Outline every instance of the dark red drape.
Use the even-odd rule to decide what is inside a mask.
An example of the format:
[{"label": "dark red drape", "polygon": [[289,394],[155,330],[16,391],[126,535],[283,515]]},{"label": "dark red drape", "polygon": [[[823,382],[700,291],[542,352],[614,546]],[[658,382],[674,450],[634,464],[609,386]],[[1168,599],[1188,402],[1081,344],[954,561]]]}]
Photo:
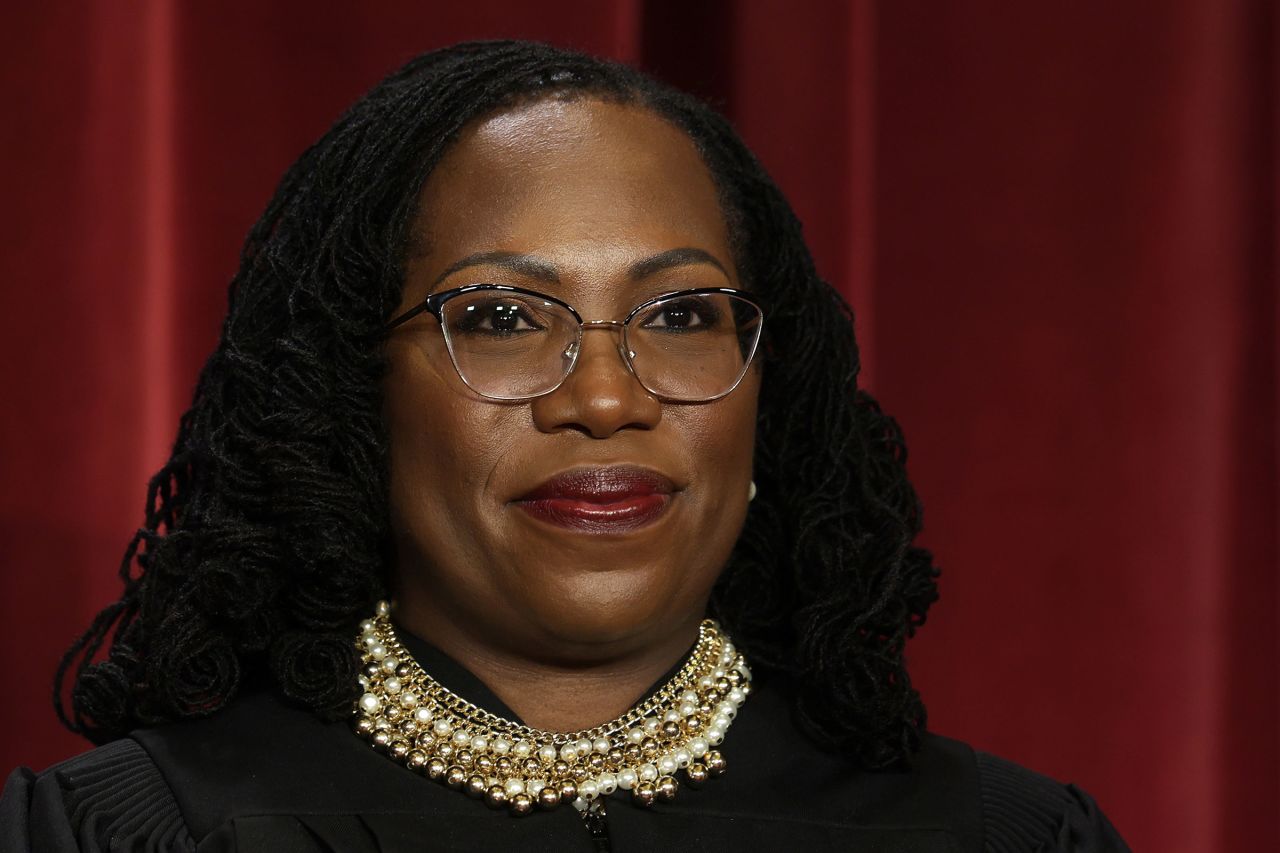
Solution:
[{"label": "dark red drape", "polygon": [[1090,790],[1137,850],[1280,850],[1280,685],[1278,677],[1280,458],[1277,249],[1280,17],[1270,0],[1033,4],[908,0],[520,2],[122,4],[98,0],[12,7],[0,15],[4,240],[0,255],[0,553],[1,766],[46,764],[84,747],[53,722],[48,679],[61,649],[115,591],[114,567],[141,514],[145,480],[164,458],[199,366],[214,341],[240,242],[285,167],[354,97],[411,54],[464,37],[539,38],[629,60],[721,104],[794,201],[822,270],[854,303],[867,383],[907,430],[912,475],[927,506],[925,541],[943,567],[942,600],[909,654],[935,728]]}]

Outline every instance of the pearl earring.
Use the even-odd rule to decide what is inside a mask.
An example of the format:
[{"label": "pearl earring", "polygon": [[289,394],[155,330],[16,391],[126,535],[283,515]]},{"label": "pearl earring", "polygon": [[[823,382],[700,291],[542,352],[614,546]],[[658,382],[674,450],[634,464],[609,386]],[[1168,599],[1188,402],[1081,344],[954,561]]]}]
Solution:
[{"label": "pearl earring", "polygon": [[753,479],[750,483],[748,491],[748,500],[749,502],[754,500],[757,494],[757,487]]}]

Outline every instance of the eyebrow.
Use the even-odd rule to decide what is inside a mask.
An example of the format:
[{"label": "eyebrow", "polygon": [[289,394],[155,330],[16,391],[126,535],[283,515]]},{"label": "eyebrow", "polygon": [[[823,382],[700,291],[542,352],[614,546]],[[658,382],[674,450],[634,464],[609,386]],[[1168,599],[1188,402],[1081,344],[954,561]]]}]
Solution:
[{"label": "eyebrow", "polygon": [[[433,288],[455,273],[467,268],[477,266],[490,266],[508,270],[545,283],[560,283],[559,275],[554,265],[531,255],[510,252],[492,251],[469,255],[452,264],[441,273],[433,283]],[[628,277],[633,281],[639,281],[661,271],[675,267],[702,264],[713,266],[728,278],[729,274],[721,262],[707,251],[692,247],[682,247],[665,251],[633,263],[628,269]]]}]

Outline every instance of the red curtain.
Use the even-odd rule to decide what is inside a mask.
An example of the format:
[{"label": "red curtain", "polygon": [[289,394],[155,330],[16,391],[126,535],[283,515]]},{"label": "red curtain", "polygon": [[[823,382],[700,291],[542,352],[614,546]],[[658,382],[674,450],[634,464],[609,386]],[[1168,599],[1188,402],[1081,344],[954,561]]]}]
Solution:
[{"label": "red curtain", "polygon": [[869,386],[904,425],[926,514],[925,540],[943,566],[942,599],[909,654],[935,728],[1091,791],[1136,850],[1280,850],[1280,687],[1278,675],[1280,460],[1277,246],[1280,17],[1269,0],[1029,4],[936,0],[678,3],[667,0],[431,3],[94,3],[13,4],[0,21],[0,150],[4,157],[0,306],[0,555],[1,767],[47,764],[85,747],[54,723],[48,680],[60,651],[115,590],[115,564],[142,511],[145,479],[161,464],[202,360],[214,343],[240,241],[286,166],[359,93],[412,54],[469,37],[533,37],[628,60],[719,102],[796,204],[823,272],[853,300]]}]

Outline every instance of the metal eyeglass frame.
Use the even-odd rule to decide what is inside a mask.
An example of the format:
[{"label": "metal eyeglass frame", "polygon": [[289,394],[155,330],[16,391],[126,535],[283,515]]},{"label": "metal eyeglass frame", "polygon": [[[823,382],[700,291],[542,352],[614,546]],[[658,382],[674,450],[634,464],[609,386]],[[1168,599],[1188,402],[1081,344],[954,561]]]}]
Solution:
[{"label": "metal eyeglass frame", "polygon": [[[686,289],[665,293],[646,300],[631,310],[623,320],[598,320],[584,321],[579,313],[567,302],[537,291],[516,286],[484,283],[474,283],[431,294],[419,304],[389,321],[385,327],[387,333],[422,313],[430,313],[440,324],[451,362],[460,379],[475,393],[487,399],[510,402],[534,399],[554,392],[566,381],[576,367],[584,332],[593,328],[616,329],[622,333],[619,351],[628,370],[644,389],[660,400],[687,403],[713,402],[733,392],[745,376],[758,350],[763,330],[764,310],[748,293],[734,288],[713,287]],[[473,387],[459,367],[442,314],[444,304],[454,297],[481,290],[521,294],[550,302],[566,309],[579,324],[571,364],[553,387],[535,394],[512,396],[500,396],[484,393]],[[630,321],[645,309],[657,303],[679,297],[720,294],[736,297],[754,306],[760,315],[755,338],[738,377],[727,390],[711,397],[688,400],[668,397],[649,387],[636,372],[631,360],[633,354],[626,340]]]}]

